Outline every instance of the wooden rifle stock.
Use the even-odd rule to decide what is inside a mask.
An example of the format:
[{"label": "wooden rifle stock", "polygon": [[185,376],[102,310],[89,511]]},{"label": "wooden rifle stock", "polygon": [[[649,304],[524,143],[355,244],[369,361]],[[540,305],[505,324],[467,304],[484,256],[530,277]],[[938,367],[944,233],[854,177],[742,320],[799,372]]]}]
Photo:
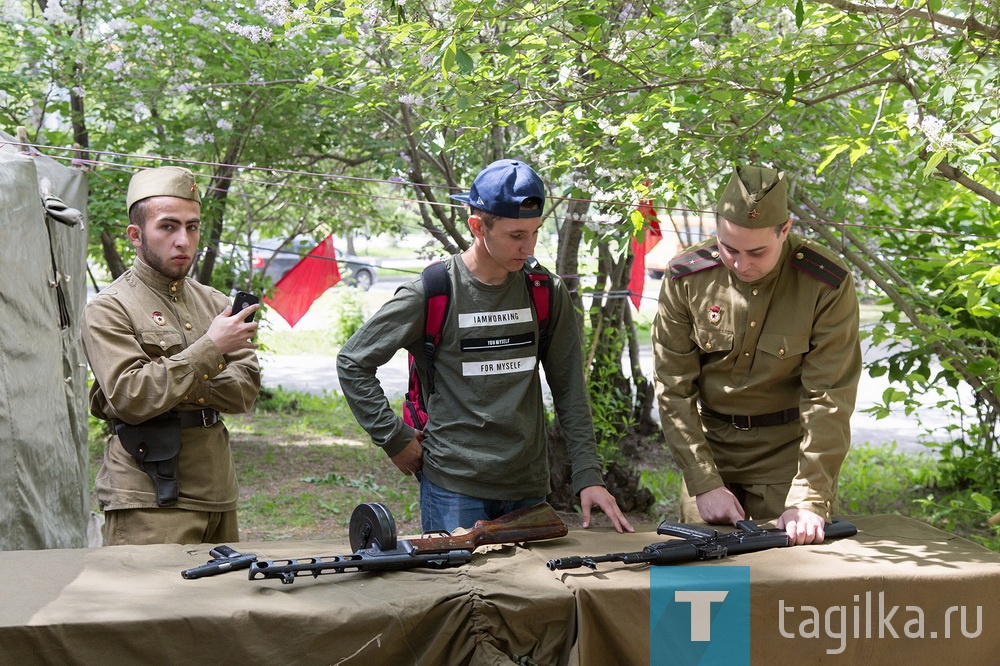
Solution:
[{"label": "wooden rifle stock", "polygon": [[551,539],[565,536],[569,530],[549,503],[543,502],[513,511],[494,520],[479,520],[466,533],[408,539],[415,553],[425,553],[455,550],[473,550],[482,545],[506,544]]}]

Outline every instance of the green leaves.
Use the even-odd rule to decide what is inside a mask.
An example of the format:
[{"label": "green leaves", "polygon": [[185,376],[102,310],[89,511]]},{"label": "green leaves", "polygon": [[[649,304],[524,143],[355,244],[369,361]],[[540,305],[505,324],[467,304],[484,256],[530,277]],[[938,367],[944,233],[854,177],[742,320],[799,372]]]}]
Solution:
[{"label": "green leaves", "polygon": [[795,89],[796,79],[795,70],[789,70],[785,77],[782,98],[782,102],[786,104],[790,101]]}]

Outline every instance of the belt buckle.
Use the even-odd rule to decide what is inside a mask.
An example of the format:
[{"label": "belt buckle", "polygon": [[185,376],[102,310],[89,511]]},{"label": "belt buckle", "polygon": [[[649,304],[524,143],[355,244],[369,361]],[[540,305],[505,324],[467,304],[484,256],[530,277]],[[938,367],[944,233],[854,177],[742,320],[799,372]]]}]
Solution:
[{"label": "belt buckle", "polygon": [[[732,416],[732,424],[735,429],[742,431],[748,431],[752,428],[751,417],[749,416]],[[743,422],[746,425],[742,425]]]},{"label": "belt buckle", "polygon": [[207,428],[211,427],[216,421],[212,420],[211,416],[214,412],[208,409],[200,411],[202,424],[202,427]]}]

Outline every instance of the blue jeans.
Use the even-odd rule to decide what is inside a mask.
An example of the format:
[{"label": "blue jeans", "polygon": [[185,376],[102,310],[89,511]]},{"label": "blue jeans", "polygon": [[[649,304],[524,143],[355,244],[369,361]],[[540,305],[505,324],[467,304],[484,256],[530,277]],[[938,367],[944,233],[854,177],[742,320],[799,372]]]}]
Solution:
[{"label": "blue jeans", "polygon": [[422,528],[424,532],[453,532],[457,527],[470,528],[480,519],[492,520],[518,509],[545,501],[544,497],[515,500],[495,500],[478,498],[446,490],[430,482],[425,475],[420,475],[420,505]]}]

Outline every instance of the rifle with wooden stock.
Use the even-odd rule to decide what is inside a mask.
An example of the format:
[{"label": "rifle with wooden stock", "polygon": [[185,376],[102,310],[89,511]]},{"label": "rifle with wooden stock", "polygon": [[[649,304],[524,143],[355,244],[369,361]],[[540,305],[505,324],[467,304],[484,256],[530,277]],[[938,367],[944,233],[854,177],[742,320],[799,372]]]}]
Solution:
[{"label": "rifle with wooden stock", "polygon": [[[607,554],[602,556],[574,556],[547,561],[547,567],[551,570],[562,570],[583,567],[596,569],[599,562],[621,562],[627,564],[647,563],[653,565],[665,565],[724,558],[733,555],[790,546],[791,542],[785,530],[761,528],[750,520],[737,521],[738,532],[720,532],[713,529],[668,521],[663,521],[657,528],[657,534],[682,537],[676,540],[653,543],[636,552]],[[857,533],[857,527],[848,521],[835,520],[826,524],[824,530],[826,539],[850,537]]]},{"label": "rifle with wooden stock", "polygon": [[289,559],[255,561],[250,565],[249,580],[278,578],[285,584],[292,584],[297,576],[312,576],[361,571],[377,571],[416,568],[449,568],[468,563],[477,546],[518,543],[563,537],[568,533],[567,527],[549,504],[543,502],[504,515],[494,520],[479,520],[468,531],[453,534],[442,533],[397,541],[394,521],[388,509],[380,503],[361,504],[355,509],[350,522],[350,540],[353,553],[345,556],[324,556]]}]

